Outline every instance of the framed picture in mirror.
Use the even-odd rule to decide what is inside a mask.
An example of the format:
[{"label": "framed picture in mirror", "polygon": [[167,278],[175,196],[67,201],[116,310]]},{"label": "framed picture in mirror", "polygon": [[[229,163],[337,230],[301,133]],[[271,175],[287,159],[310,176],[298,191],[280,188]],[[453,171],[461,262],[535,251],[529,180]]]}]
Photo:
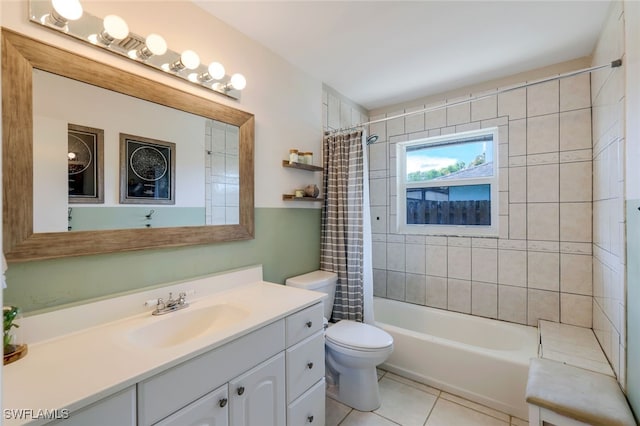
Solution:
[{"label": "framed picture in mirror", "polygon": [[68,164],[68,203],[83,203],[100,204],[104,203],[104,166],[103,162],[104,144],[104,130],[68,123],[68,142],[67,146]]},{"label": "framed picture in mirror", "polygon": [[176,147],[175,143],[121,133],[120,138],[120,204],[175,204],[175,163]]}]

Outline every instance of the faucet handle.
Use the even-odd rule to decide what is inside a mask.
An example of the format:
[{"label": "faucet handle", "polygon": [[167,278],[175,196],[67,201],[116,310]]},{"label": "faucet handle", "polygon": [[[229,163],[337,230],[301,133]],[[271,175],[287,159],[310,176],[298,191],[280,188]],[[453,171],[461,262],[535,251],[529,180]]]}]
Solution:
[{"label": "faucet handle", "polygon": [[163,299],[162,298],[158,298],[157,300],[157,304],[156,306],[158,311],[161,310],[165,309],[165,303]]},{"label": "faucet handle", "polygon": [[178,301],[179,305],[184,305],[186,302],[186,293],[184,292],[180,292],[179,295]]}]

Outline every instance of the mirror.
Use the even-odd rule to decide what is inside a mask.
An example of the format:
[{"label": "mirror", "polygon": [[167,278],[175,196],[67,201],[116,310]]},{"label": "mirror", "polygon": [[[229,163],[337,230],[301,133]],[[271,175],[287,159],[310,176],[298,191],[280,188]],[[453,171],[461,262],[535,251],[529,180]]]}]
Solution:
[{"label": "mirror", "polygon": [[[170,247],[249,239],[254,237],[254,118],[252,114],[208,100],[51,46],[2,28],[3,161],[3,241],[6,258],[10,261],[22,261],[164,247]],[[151,103],[156,107],[167,107],[200,117],[211,127],[211,133],[224,128],[232,134],[237,132],[237,176],[230,179],[237,181],[237,224],[180,226],[148,227],[139,222],[133,229],[93,230],[69,232],[59,227],[54,230],[34,231],[34,197],[39,204],[43,195],[34,188],[34,176],[40,172],[34,167],[34,87],[38,85],[33,76],[45,72],[87,84]],[[152,204],[133,204],[125,207],[139,208],[147,214],[153,209],[152,217],[168,206]],[[121,133],[131,139],[132,135],[144,137],[134,141],[146,143],[145,136],[153,142],[160,137],[156,135],[139,135],[123,128]],[[205,151],[215,151],[202,149],[198,162],[201,168],[206,161]],[[63,222],[67,222],[68,210],[65,206]],[[175,190],[176,200],[180,199],[179,185]],[[81,126],[97,127],[87,123],[72,123]],[[180,181],[179,167],[176,171],[176,182]],[[74,210],[83,204],[68,204]],[[105,185],[108,174],[105,162]],[[205,170],[198,171],[204,180]],[[180,159],[180,151],[176,150],[176,158]],[[36,134],[43,133],[36,125]]]},{"label": "mirror", "polygon": [[33,69],[34,221],[34,233],[157,227],[239,224],[239,127],[104,89],[37,69]]}]

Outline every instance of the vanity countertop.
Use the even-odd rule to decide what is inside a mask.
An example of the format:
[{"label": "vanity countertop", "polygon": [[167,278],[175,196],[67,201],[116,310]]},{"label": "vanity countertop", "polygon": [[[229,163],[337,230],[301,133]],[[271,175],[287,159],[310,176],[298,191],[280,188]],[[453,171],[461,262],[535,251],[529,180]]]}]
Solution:
[{"label": "vanity countertop", "polygon": [[[25,358],[3,368],[3,394],[4,424],[14,425],[27,423],[31,420],[8,419],[7,410],[18,409],[33,410],[34,415],[40,410],[66,409],[74,411],[169,368],[238,338],[301,309],[319,302],[325,294],[259,281],[241,285],[191,301],[189,308],[160,316],[151,316],[151,308],[145,312],[63,335],[29,345],[29,352]],[[224,304],[240,307],[244,312],[244,316],[178,344],[162,347],[144,347],[131,338],[130,332],[153,322],[170,320],[190,311]],[[49,420],[38,420],[31,424],[42,424]]]}]

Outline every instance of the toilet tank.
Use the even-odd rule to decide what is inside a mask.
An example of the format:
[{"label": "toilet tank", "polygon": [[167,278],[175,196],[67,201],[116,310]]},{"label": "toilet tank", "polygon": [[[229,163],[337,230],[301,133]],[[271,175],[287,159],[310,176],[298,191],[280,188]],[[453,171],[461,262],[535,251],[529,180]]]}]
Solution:
[{"label": "toilet tank", "polygon": [[336,273],[326,271],[318,270],[301,275],[292,277],[286,280],[285,284],[289,286],[326,293],[328,298],[324,300],[324,316],[326,319],[330,319],[333,306],[336,285],[338,277]]}]

